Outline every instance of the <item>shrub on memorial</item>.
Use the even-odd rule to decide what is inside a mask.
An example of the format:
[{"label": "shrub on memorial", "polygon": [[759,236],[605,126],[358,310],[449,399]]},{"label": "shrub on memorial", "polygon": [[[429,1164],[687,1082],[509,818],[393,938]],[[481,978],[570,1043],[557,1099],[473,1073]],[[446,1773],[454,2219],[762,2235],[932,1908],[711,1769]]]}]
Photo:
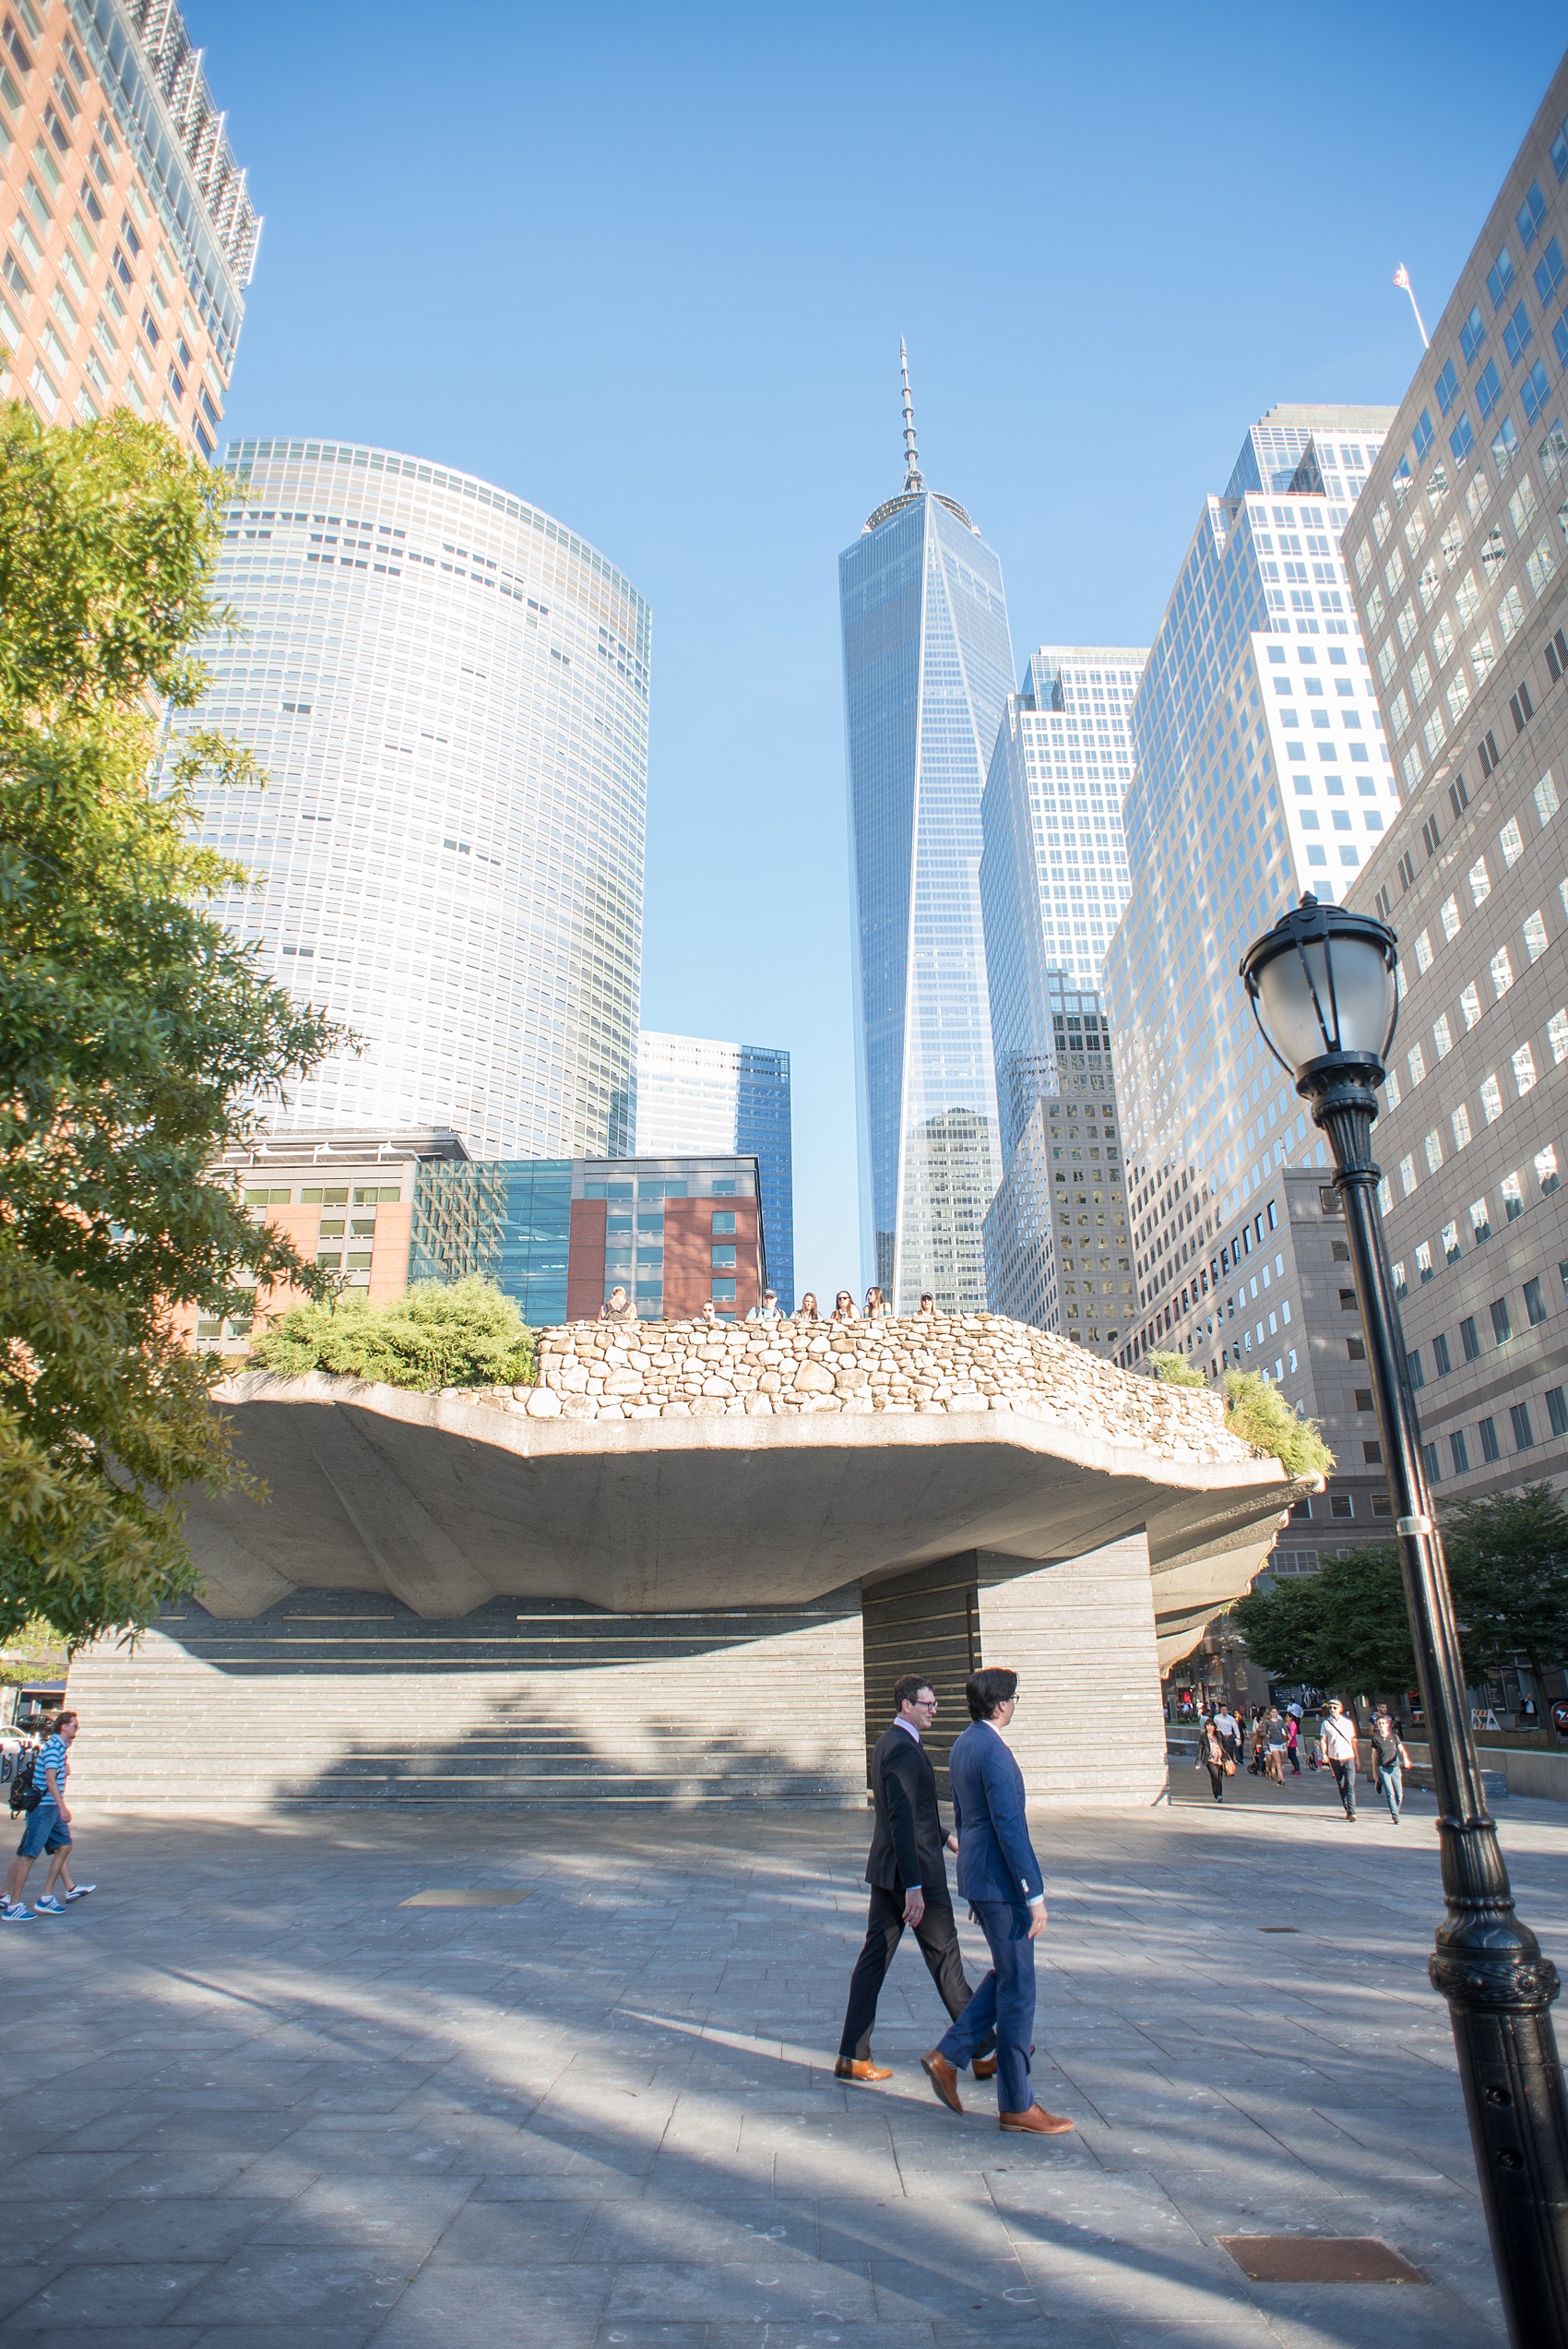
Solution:
[{"label": "shrub on memorial", "polygon": [[159,762],[160,710],[194,705],[205,675],[187,648],[218,618],[209,590],[229,483],[184,455],[171,433],[123,411],[71,429],[42,427],[19,402],[0,403],[0,1640],[41,1616],[73,1646],[106,1629],[141,1626],[197,1582],[183,1536],[183,1490],[243,1483],[208,1389],[220,1368],[175,1337],[176,1307],[220,1315],[248,1309],[242,1275],[317,1290],[322,1277],[208,1172],[221,1151],[250,1137],[255,1108],[315,1065],[337,1038],[325,1021],[265,977],[257,958],[205,909],[244,873],[191,843],[194,785],[261,781],[247,754],[216,734],[194,733]]},{"label": "shrub on memorial", "polygon": [[1227,1374],[1224,1380],[1228,1426],[1265,1456],[1277,1458],[1293,1477],[1326,1477],[1335,1466],[1335,1456],[1324,1439],[1317,1421],[1298,1418],[1279,1391],[1258,1373],[1235,1370]]},{"label": "shrub on memorial", "polygon": [[1157,1380],[1162,1383],[1189,1388],[1201,1388],[1208,1384],[1204,1376],[1184,1355],[1173,1351],[1154,1350],[1146,1357],[1149,1370]]},{"label": "shrub on memorial", "polygon": [[373,1306],[349,1294],[330,1302],[312,1301],[288,1307],[255,1341],[253,1356],[263,1367],[293,1377],[320,1370],[423,1391],[456,1387],[488,1387],[533,1383],[536,1372],[532,1336],[515,1302],[492,1282],[474,1274],[449,1285],[421,1282],[385,1306]]}]

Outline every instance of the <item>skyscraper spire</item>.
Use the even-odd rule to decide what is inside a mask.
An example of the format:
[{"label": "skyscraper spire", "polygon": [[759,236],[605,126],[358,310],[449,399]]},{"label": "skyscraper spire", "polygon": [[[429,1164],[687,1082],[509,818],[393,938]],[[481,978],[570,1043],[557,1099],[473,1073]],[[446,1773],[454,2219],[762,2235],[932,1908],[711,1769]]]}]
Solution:
[{"label": "skyscraper spire", "polygon": [[923,479],[919,465],[912,400],[908,364],[907,345],[901,336],[900,345],[903,411],[903,430],[906,452],[905,494],[921,494],[924,488]]}]

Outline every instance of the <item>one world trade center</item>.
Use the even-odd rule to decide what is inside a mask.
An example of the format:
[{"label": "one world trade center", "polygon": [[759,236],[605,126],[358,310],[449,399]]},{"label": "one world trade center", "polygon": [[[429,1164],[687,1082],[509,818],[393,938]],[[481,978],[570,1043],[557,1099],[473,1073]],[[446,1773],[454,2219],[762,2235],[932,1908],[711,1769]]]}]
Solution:
[{"label": "one world trade center", "polygon": [[998,1180],[997,1120],[979,879],[981,794],[1014,673],[1001,565],[959,504],[925,487],[919,463],[906,359],[903,371],[905,475],[902,492],[876,508],[839,564],[857,982],[862,1249],[894,1312],[911,1313],[927,1289],[942,1312],[983,1311],[986,1301],[981,1222]]}]

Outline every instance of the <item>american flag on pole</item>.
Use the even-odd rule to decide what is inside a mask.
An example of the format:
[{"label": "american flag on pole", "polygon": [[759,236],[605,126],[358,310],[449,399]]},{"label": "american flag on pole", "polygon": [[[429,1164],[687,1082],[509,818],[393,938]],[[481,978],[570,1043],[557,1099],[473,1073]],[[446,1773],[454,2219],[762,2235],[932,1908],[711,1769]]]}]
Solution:
[{"label": "american flag on pole", "polygon": [[1408,292],[1412,291],[1411,281],[1408,268],[1403,264],[1396,268],[1393,281],[1396,287]]}]

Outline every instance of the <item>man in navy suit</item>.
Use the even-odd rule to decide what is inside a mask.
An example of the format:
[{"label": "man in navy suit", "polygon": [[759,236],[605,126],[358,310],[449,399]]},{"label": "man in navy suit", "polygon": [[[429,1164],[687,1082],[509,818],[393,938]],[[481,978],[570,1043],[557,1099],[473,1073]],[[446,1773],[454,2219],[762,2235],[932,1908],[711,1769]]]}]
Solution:
[{"label": "man in navy suit", "polygon": [[1017,1703],[1018,1675],[1008,1669],[988,1668],[970,1675],[965,1687],[972,1725],[956,1739],[948,1757],[955,1832],[958,1842],[958,1889],[984,1932],[993,1962],[990,1972],[938,2045],[921,2059],[937,2097],[956,2112],[962,2112],[956,2074],[969,2062],[981,2034],[993,2027],[997,2039],[999,2118],[1002,2130],[1055,2136],[1072,2130],[1072,2120],[1049,2114],[1035,2102],[1029,2083],[1029,2058],[1036,1995],[1033,1944],[1046,1926],[1043,1878],[1028,1832],[1024,1778],[1001,1733],[1011,1721]]}]

